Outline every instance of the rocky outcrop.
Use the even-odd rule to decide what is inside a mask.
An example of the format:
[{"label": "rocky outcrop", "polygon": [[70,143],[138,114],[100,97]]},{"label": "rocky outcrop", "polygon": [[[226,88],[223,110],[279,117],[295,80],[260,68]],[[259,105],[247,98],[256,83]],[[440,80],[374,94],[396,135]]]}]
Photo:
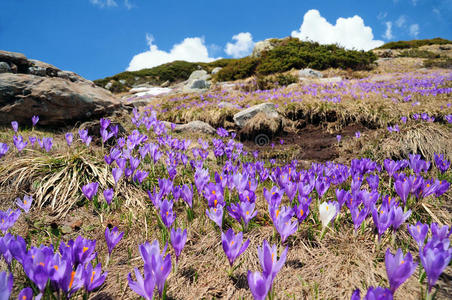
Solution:
[{"label": "rocky outcrop", "polygon": [[214,74],[212,75],[217,74],[221,69],[222,71],[222,67],[215,67],[211,72],[211,74]]},{"label": "rocky outcrop", "polygon": [[207,123],[200,121],[192,121],[188,123],[181,125],[176,125],[174,129],[175,132],[197,132],[209,134],[214,134],[217,132],[216,131],[212,126]]},{"label": "rocky outcrop", "polygon": [[260,57],[262,52],[264,51],[268,51],[273,49],[279,44],[279,40],[277,39],[269,38],[271,39],[268,39],[255,43],[251,56],[255,58]]},{"label": "rocky outcrop", "polygon": [[52,65],[35,60],[28,60],[23,54],[4,51],[0,51],[0,62],[3,66],[8,65],[9,72],[0,73],[0,124],[8,124],[12,121],[17,121],[24,124],[29,124],[32,115],[39,115],[40,119],[39,124],[52,126],[66,124],[101,117],[112,113],[122,107],[121,102],[108,91],[95,85],[91,82],[70,71],[63,71]]},{"label": "rocky outcrop", "polygon": [[197,70],[193,72],[192,72],[185,85],[183,90],[186,92],[190,92],[203,91],[209,88],[211,84],[209,80],[211,79],[211,75],[208,74],[207,71],[203,70]]},{"label": "rocky outcrop", "polygon": [[324,75],[320,72],[309,68],[306,68],[299,71],[298,76],[302,78],[322,78],[323,76]]},{"label": "rocky outcrop", "polygon": [[282,118],[276,110],[275,105],[272,103],[263,103],[248,108],[243,110],[239,112],[234,115],[233,119],[235,123],[238,127],[243,128],[247,122],[247,121],[251,119],[256,115],[260,113],[262,113],[268,118]]}]

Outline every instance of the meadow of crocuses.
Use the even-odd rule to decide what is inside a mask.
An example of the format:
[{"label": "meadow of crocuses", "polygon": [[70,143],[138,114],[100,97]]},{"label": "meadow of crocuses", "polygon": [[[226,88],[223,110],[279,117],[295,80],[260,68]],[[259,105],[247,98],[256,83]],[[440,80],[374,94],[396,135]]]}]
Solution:
[{"label": "meadow of crocuses", "polygon": [[[106,118],[99,120],[100,133],[90,133],[86,128],[55,133],[39,130],[39,116],[32,116],[30,124],[12,123],[10,128],[2,129],[0,148],[0,174],[4,176],[13,171],[15,163],[27,161],[30,157],[51,162],[59,155],[92,157],[96,165],[75,183],[67,179],[67,184],[75,193],[65,199],[53,176],[62,168],[42,168],[33,179],[21,173],[21,177],[1,181],[2,198],[0,250],[3,270],[0,274],[0,299],[50,299],[95,297],[161,299],[239,298],[252,299],[434,299],[447,299],[450,295],[450,282],[452,250],[450,246],[451,224],[450,160],[445,153],[436,153],[431,161],[420,153],[412,153],[401,159],[389,157],[378,162],[366,157],[355,157],[346,162],[312,162],[309,168],[302,169],[297,161],[262,160],[258,151],[248,151],[234,133],[219,126],[216,136],[175,134],[158,116],[167,117],[164,107],[155,105],[143,111],[134,110],[123,125],[127,132],[120,135],[118,123]],[[213,106],[220,101],[231,101],[235,104],[274,101],[284,108],[308,95],[317,97],[317,101],[344,105],[377,94],[388,101],[414,107],[438,106],[435,115],[409,112],[384,129],[396,135],[407,121],[443,122],[445,130],[450,130],[450,74],[433,73],[428,76],[402,76],[394,82],[364,81],[304,86],[286,93],[282,90],[209,94],[199,96],[191,102],[175,105],[181,98],[173,98],[171,110],[176,112],[193,107]],[[39,194],[39,186],[50,181],[56,189],[47,189],[48,197]],[[81,223],[67,230],[66,222],[75,219]],[[65,209],[56,211],[54,202],[65,205]],[[285,146],[283,139],[276,148]],[[358,132],[355,139],[364,139]]]}]

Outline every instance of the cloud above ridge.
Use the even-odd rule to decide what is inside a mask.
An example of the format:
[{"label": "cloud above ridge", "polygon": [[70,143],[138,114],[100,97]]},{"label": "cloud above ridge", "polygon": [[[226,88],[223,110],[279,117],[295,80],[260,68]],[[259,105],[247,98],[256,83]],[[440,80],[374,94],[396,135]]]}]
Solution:
[{"label": "cloud above ridge", "polygon": [[374,40],[374,38],[371,27],[365,25],[363,19],[357,15],[347,18],[338,18],[334,25],[328,22],[325,18],[321,16],[319,11],[315,9],[311,9],[304,15],[302,24],[298,30],[292,31],[291,36],[299,38],[301,40],[307,40],[319,42],[321,44],[332,44],[336,43],[348,49],[369,50],[380,46],[384,44],[384,42],[380,40]]},{"label": "cloud above ridge", "polygon": [[255,43],[254,42],[251,33],[247,32],[242,32],[232,37],[232,40],[235,40],[235,43],[227,43],[225,49],[224,48],[225,53],[233,57],[234,58],[240,58],[249,55],[252,51]]},{"label": "cloud above ridge", "polygon": [[188,37],[178,44],[173,45],[170,51],[160,50],[157,45],[154,44],[154,39],[152,35],[147,34],[146,37],[149,48],[149,50],[135,55],[131,60],[127,69],[129,71],[134,71],[146,68],[151,68],[163,64],[177,60],[183,60],[191,62],[210,62],[218,58],[209,57],[208,49],[203,38],[197,37]]}]

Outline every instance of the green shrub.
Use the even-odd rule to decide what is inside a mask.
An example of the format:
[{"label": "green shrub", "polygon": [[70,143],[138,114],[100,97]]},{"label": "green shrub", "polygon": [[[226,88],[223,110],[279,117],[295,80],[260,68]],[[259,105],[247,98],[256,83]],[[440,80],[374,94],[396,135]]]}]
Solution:
[{"label": "green shrub", "polygon": [[401,52],[398,56],[401,57],[423,58],[427,58],[431,59],[434,58],[438,58],[441,56],[440,55],[430,51],[425,50],[413,49],[408,49],[410,50],[405,50]]},{"label": "green shrub", "polygon": [[444,58],[434,59],[429,59],[425,61],[424,62],[424,67],[430,68],[435,67],[441,68],[452,69],[452,58],[448,57]]},{"label": "green shrub", "polygon": [[219,81],[230,81],[247,78],[254,75],[256,68],[259,62],[258,58],[247,57],[239,59],[232,61],[224,67],[216,74],[215,79]]},{"label": "green shrub", "polygon": [[402,41],[390,42],[385,44],[378,48],[376,49],[400,49],[417,48],[426,45],[432,45],[436,44],[440,45],[447,44],[452,44],[452,41],[446,39],[438,38],[434,38],[432,39],[416,40],[406,41]]},{"label": "green shrub", "polygon": [[307,67],[322,70],[329,68],[337,68],[359,70],[370,69],[371,64],[378,58],[373,53],[353,50],[347,50],[337,45],[321,45],[318,43],[301,41],[296,38],[287,38],[280,43],[280,45],[269,51],[263,52],[259,66],[257,68],[257,72],[261,74],[269,74],[286,71],[293,68],[298,69]]}]

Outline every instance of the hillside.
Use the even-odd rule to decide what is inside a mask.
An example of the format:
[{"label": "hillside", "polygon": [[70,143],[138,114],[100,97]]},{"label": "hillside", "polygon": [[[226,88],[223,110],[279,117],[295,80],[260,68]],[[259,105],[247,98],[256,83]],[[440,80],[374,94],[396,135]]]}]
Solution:
[{"label": "hillside", "polygon": [[336,45],[323,45],[313,42],[303,42],[296,38],[285,38],[280,40],[276,39],[266,40],[271,45],[259,54],[237,59],[222,59],[209,63],[193,63],[182,61],[177,61],[158,66],[153,68],[130,72],[123,72],[110,77],[93,81],[99,86],[108,88],[114,92],[122,92],[140,84],[158,85],[175,83],[187,80],[192,72],[200,68],[204,69],[210,73],[215,67],[223,67],[213,78],[219,81],[228,81],[246,78],[255,75],[268,75],[287,71],[293,69],[311,68],[321,70],[332,68],[359,70],[370,69],[377,58],[372,52],[346,50]]}]

